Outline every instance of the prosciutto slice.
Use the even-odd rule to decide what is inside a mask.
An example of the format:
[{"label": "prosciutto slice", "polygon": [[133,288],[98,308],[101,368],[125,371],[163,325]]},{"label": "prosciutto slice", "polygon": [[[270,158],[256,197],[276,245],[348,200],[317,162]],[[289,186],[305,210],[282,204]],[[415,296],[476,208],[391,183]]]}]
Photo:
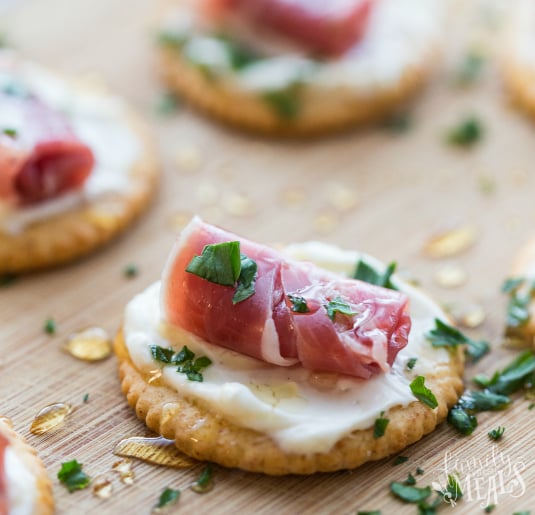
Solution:
[{"label": "prosciutto slice", "polygon": [[92,150],[77,138],[64,115],[50,108],[38,99],[28,95],[12,94],[0,91],[0,199],[22,204],[31,204],[53,198],[65,192],[80,188],[90,174],[95,162]]},{"label": "prosciutto slice", "polygon": [[9,441],[4,435],[0,433],[0,515],[8,515],[9,502],[7,490],[7,483],[5,467],[5,451],[8,445],[9,445]]},{"label": "prosciutto slice", "polygon": [[[299,363],[306,369],[341,373],[363,378],[389,370],[399,351],[407,344],[411,321],[407,313],[408,299],[405,294],[352,279],[346,279],[308,263],[292,261],[273,249],[254,243],[194,218],[185,229],[174,247],[164,270],[162,281],[162,308],[166,321],[207,341],[279,366],[287,366]],[[233,304],[234,287],[216,284],[185,270],[195,256],[201,256],[204,246],[239,240],[241,253],[255,261],[258,267],[254,295],[240,302]],[[306,312],[296,312],[293,300],[297,297],[306,302]],[[328,307],[341,301],[346,310],[329,312]]]},{"label": "prosciutto slice", "polygon": [[365,31],[369,15],[372,0],[206,0],[202,0],[205,13],[213,19],[223,21],[228,16],[237,16],[256,26],[267,29],[293,40],[312,53],[331,56],[337,56],[344,53],[360,41]]}]

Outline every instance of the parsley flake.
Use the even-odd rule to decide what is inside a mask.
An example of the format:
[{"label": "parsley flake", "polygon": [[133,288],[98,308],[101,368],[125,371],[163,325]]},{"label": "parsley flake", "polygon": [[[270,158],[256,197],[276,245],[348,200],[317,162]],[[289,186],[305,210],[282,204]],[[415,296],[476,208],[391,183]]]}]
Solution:
[{"label": "parsley flake", "polygon": [[167,487],[162,492],[157,503],[154,507],[155,510],[160,510],[163,508],[173,505],[177,503],[180,497],[180,490],[177,490]]},{"label": "parsley flake", "polygon": [[462,121],[456,126],[449,130],[446,135],[448,144],[467,148],[472,146],[482,138],[483,134],[483,126],[477,117],[468,117]]},{"label": "parsley flake", "polygon": [[429,498],[432,493],[431,487],[427,486],[428,487],[419,488],[414,486],[406,485],[400,482],[392,482],[390,485],[390,489],[393,494],[400,499],[406,502],[413,503],[419,503],[424,501]]},{"label": "parsley flake", "polygon": [[469,338],[462,333],[457,329],[447,324],[439,319],[435,319],[435,328],[429,331],[425,335],[426,339],[435,347],[441,347],[455,349],[460,345],[466,345],[465,350],[466,354],[474,363],[482,358],[490,349],[489,343],[482,341],[477,341]]},{"label": "parsley flake", "polygon": [[412,370],[416,364],[418,358],[414,357],[408,360],[406,366],[408,370]]},{"label": "parsley flake", "polygon": [[379,418],[376,419],[374,425],[374,438],[376,439],[381,437],[384,436],[387,427],[389,423],[389,419],[384,417],[384,411],[382,411]]},{"label": "parsley flake", "polygon": [[472,50],[465,56],[458,69],[456,79],[456,83],[460,86],[467,86],[473,84],[479,77],[485,62],[484,57],[479,53]]},{"label": "parsley flake", "polygon": [[18,136],[18,132],[16,129],[12,128],[5,128],[1,130],[3,134],[10,137],[11,138],[15,138]]},{"label": "parsley flake", "polygon": [[502,438],[505,431],[505,427],[501,426],[496,427],[498,428],[492,430],[488,432],[488,436],[493,440],[497,441],[501,439]]},{"label": "parsley flake", "polygon": [[401,455],[398,455],[394,460],[393,465],[396,466],[404,463],[408,461],[409,459],[409,457]]},{"label": "parsley flake", "polygon": [[414,396],[424,404],[430,408],[433,409],[437,407],[438,403],[436,398],[432,391],[425,386],[425,378],[422,376],[417,376],[410,384],[411,390]]},{"label": "parsley flake", "polygon": [[416,471],[416,475],[422,475],[424,474],[424,470],[422,468],[418,467],[417,467]]},{"label": "parsley flake", "polygon": [[407,479],[403,482],[406,485],[412,486],[416,484],[416,479],[409,471]]},{"label": "parsley flake", "polygon": [[128,264],[128,265],[124,267],[123,272],[124,277],[129,278],[133,278],[139,275],[139,268],[134,264]]},{"label": "parsley flake", "polygon": [[295,119],[301,109],[301,83],[296,82],[283,89],[268,91],[263,94],[263,99],[276,113],[281,119],[288,120]]},{"label": "parsley flake", "polygon": [[449,473],[446,488],[444,493],[446,497],[453,500],[457,500],[463,498],[463,492],[456,477]]},{"label": "parsley flake", "polygon": [[396,134],[400,134],[406,132],[411,128],[413,121],[410,112],[398,112],[391,116],[386,119],[383,123],[383,128],[392,133]]},{"label": "parsley flake", "polygon": [[496,507],[495,503],[490,505],[487,505],[484,510],[485,513],[491,513]]},{"label": "parsley flake", "polygon": [[350,308],[352,307],[339,296],[334,299],[328,302],[329,303],[324,306],[327,311],[327,315],[333,322],[337,312],[344,315],[351,316],[358,314]]},{"label": "parsley flake", "polygon": [[8,274],[6,275],[0,275],[0,288],[3,288],[8,287],[14,284],[17,280],[17,275]]},{"label": "parsley flake", "polygon": [[357,515],[382,515],[382,512],[379,510],[373,510],[371,511],[359,511],[358,510]]},{"label": "parsley flake", "polygon": [[83,398],[83,402],[84,404],[88,403],[89,399],[89,393],[85,393],[87,394],[84,394]]},{"label": "parsley flake", "polygon": [[213,488],[214,484],[213,477],[213,470],[211,464],[209,464],[204,467],[199,476],[198,480],[190,488],[195,492],[201,494],[205,493],[209,491]]},{"label": "parsley flake", "polygon": [[77,460],[73,460],[62,463],[61,468],[58,473],[57,476],[60,482],[64,483],[70,493],[74,492],[75,490],[84,489],[89,485],[91,480],[89,476],[82,471],[83,465],[77,462]]},{"label": "parsley flake", "polygon": [[394,290],[398,289],[391,283],[391,278],[395,271],[397,265],[395,262],[391,262],[387,267],[384,273],[382,274],[376,271],[372,266],[361,260],[359,260],[353,274],[353,278],[359,280],[378,286]]},{"label": "parsley flake", "polygon": [[235,286],[235,292],[232,300],[234,305],[241,302],[252,296],[255,292],[255,285],[257,274],[257,263],[240,252],[240,241],[232,241],[215,244],[209,244],[204,247],[200,256],[194,256],[186,268],[186,272],[196,275],[215,284],[226,286]]},{"label": "parsley flake", "polygon": [[458,406],[454,406],[449,412],[447,417],[447,421],[454,427],[463,435],[467,436],[473,433],[478,424],[477,418],[473,415],[468,414],[463,408]]},{"label": "parsley flake", "polygon": [[150,351],[152,356],[155,361],[168,365],[177,365],[177,372],[185,374],[189,381],[203,382],[203,376],[201,372],[213,363],[207,356],[195,358],[195,354],[185,345],[177,354],[172,348],[165,348],[155,345],[150,345]]},{"label": "parsley flake", "polygon": [[506,314],[507,316],[506,322],[507,328],[506,333],[513,336],[519,332],[519,330],[529,322],[531,316],[530,309],[531,302],[535,296],[535,283],[528,284],[527,278],[522,277],[507,278],[502,287],[502,292],[509,295]]},{"label": "parsley flake", "polygon": [[56,326],[56,322],[51,318],[47,318],[45,322],[43,328],[44,332],[49,335],[54,335],[56,332],[57,327]]},{"label": "parsley flake", "polygon": [[291,310],[292,312],[301,313],[306,313],[310,311],[308,307],[307,302],[305,298],[299,295],[289,294],[288,297],[292,305]]}]

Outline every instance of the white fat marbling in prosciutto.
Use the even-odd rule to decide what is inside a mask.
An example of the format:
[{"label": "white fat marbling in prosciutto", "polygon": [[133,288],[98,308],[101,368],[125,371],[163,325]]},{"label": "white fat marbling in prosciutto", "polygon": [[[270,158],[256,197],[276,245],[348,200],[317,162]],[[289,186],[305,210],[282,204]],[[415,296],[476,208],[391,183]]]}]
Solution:
[{"label": "white fat marbling in prosciutto", "polygon": [[[291,260],[275,250],[239,237],[195,218],[183,231],[173,250],[165,268],[162,281],[162,311],[167,322],[189,332],[206,341],[276,365],[288,366],[300,363],[305,369],[337,372],[367,379],[378,372],[390,370],[398,352],[407,344],[411,323],[407,310],[408,298],[405,294],[352,279],[344,278],[311,264]],[[240,252],[256,262],[258,268],[254,295],[238,303],[233,303],[234,287],[217,284],[185,271],[193,257],[201,254],[205,246],[231,241],[240,241]],[[348,315],[341,312],[329,313],[325,306],[338,300],[347,307]],[[306,303],[306,312],[295,312],[292,298],[301,297]]]}]

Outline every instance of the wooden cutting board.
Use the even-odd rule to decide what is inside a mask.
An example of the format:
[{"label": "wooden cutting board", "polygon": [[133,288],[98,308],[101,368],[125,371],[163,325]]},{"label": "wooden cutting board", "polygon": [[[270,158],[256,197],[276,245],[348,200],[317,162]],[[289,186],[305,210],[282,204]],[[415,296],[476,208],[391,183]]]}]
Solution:
[{"label": "wooden cutting board", "polygon": [[[202,466],[176,471],[136,461],[134,485],[126,487],[111,471],[114,444],[124,436],[148,434],[121,395],[114,357],[95,365],[78,361],[60,350],[69,333],[95,324],[113,333],[119,326],[126,301],[157,279],[179,227],[193,213],[263,243],[284,243],[316,239],[366,251],[386,261],[397,260],[402,271],[408,271],[443,304],[456,307],[476,302],[488,314],[484,325],[471,333],[491,341],[493,353],[467,372],[467,378],[481,371],[490,373],[515,356],[501,346],[505,304],[499,290],[515,251],[535,230],[534,125],[508,106],[495,65],[487,64],[480,81],[472,88],[460,89],[452,84],[452,70],[473,36],[484,40],[485,13],[469,2],[466,17],[454,11],[450,42],[454,47],[432,84],[413,107],[413,126],[405,133],[396,135],[381,129],[359,131],[334,138],[304,142],[269,141],[225,130],[184,107],[171,117],[160,117],[153,111],[161,90],[157,82],[150,24],[154,3],[149,0],[49,0],[0,3],[0,29],[24,55],[67,73],[98,75],[146,116],[160,144],[164,171],[160,195],[148,215],[122,239],[90,258],[63,269],[25,277],[0,292],[0,413],[9,416],[43,458],[53,480],[58,513],[148,513],[164,487],[184,488],[197,476]],[[471,437],[461,437],[447,424],[403,452],[410,460],[395,467],[391,458],[347,472],[300,477],[273,478],[215,467],[215,490],[202,496],[185,489],[176,510],[192,513],[355,513],[359,510],[381,510],[385,513],[416,514],[415,506],[402,504],[389,495],[389,481],[403,480],[419,466],[426,472],[417,480],[420,486],[442,481],[446,472],[457,472],[472,492],[455,506],[455,514],[481,513],[488,503],[497,504],[496,514],[535,508],[535,456],[532,425],[535,411],[528,411],[529,400],[519,399],[505,412],[479,415],[480,426]],[[444,261],[423,257],[422,247],[438,229],[453,224],[472,224],[476,229],[476,243],[462,255]],[[109,500],[96,499],[89,489],[71,494],[54,479],[62,461],[77,459],[92,477],[103,474],[113,479],[115,492]],[[482,118],[486,133],[481,144],[468,151],[451,148],[444,141],[444,130],[471,112]],[[29,433],[30,424],[39,409],[53,402],[70,402],[77,408],[61,428],[40,437]],[[466,283],[457,289],[440,288],[433,277],[446,264],[458,265],[468,274]],[[486,432],[500,425],[507,427],[503,442],[491,443]],[[42,325],[49,316],[57,321],[57,335],[46,336]],[[135,279],[125,279],[122,269],[132,262],[141,271]]]}]

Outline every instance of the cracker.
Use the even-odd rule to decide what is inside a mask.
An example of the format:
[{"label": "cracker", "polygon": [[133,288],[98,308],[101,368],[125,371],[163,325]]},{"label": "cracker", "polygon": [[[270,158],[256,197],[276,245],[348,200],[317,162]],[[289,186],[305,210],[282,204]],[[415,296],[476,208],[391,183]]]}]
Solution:
[{"label": "cracker", "polygon": [[143,150],[142,154],[133,165],[129,173],[129,190],[119,193],[107,193],[74,209],[29,225],[19,233],[12,234],[0,230],[0,274],[16,274],[61,265],[82,257],[103,246],[127,228],[147,206],[155,193],[159,174],[159,168],[153,143],[144,124],[133,114],[129,113],[125,120],[142,143]]},{"label": "cracker", "polygon": [[0,433],[7,437],[11,447],[29,470],[35,475],[36,479],[37,492],[34,507],[33,515],[51,515],[54,511],[54,501],[52,493],[52,485],[45,468],[41,460],[38,456],[34,448],[27,444],[25,440],[8,425],[4,420],[0,419]]},{"label": "cracker", "polygon": [[373,428],[354,431],[337,442],[329,452],[312,454],[289,454],[280,449],[270,437],[254,430],[237,426],[203,405],[202,401],[190,399],[175,390],[157,382],[148,383],[146,379],[135,367],[128,353],[121,330],[115,339],[115,349],[119,362],[119,370],[123,392],[139,419],[143,420],[149,428],[169,439],[173,439],[178,449],[196,459],[215,462],[226,467],[235,467],[254,472],[259,472],[271,475],[298,474],[308,474],[354,468],[367,462],[381,459],[400,451],[433,430],[447,415],[449,407],[455,404],[463,389],[462,379],[463,363],[462,349],[458,349],[447,364],[438,364],[433,374],[426,375],[426,385],[435,393],[439,407],[432,411],[417,400],[406,407],[397,406],[387,411],[385,415],[390,420],[384,436],[376,439],[373,435]]},{"label": "cracker", "polygon": [[253,94],[217,81],[212,80],[201,70],[190,63],[175,49],[163,47],[159,50],[161,75],[171,90],[176,92],[197,108],[209,115],[235,127],[276,137],[303,137],[321,135],[382,120],[411,99],[425,83],[432,70],[432,59],[431,55],[417,65],[406,69],[397,82],[389,86],[377,85],[375,91],[364,94],[349,88],[333,87],[331,91],[316,91],[304,85],[302,107],[298,115],[290,120],[282,118],[257,94]]}]

